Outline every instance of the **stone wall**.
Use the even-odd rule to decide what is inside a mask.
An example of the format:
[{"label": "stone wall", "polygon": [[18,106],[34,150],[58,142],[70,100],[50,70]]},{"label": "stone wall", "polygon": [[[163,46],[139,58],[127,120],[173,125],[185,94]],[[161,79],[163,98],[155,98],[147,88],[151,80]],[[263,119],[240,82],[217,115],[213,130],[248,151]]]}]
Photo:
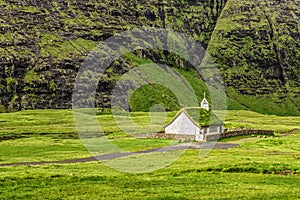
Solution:
[{"label": "stone wall", "polygon": [[[209,134],[205,136],[204,140],[208,141],[222,139],[220,138],[225,138],[238,136],[247,135],[269,135],[273,136],[274,135],[274,131],[268,130],[236,130],[238,131],[223,132],[225,133],[217,134]],[[152,138],[171,139],[186,142],[192,141],[195,140],[195,136],[193,135],[174,134],[156,133],[148,133],[144,134],[141,134],[135,135],[136,137],[143,138]]]},{"label": "stone wall", "polygon": [[232,137],[246,135],[274,135],[274,131],[268,130],[237,130],[239,131],[235,131],[225,132],[220,134],[216,134],[206,135],[206,140],[216,140],[218,139]]}]

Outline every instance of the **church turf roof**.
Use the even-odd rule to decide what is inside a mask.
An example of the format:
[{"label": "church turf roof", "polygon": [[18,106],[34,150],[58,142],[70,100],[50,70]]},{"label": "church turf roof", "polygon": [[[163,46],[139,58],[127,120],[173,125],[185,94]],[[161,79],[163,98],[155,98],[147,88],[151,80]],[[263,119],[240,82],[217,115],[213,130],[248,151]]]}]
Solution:
[{"label": "church turf roof", "polygon": [[208,111],[202,108],[183,108],[176,114],[172,121],[167,124],[169,124],[175,120],[181,112],[185,112],[188,116],[194,123],[200,127],[207,127],[211,125],[218,125],[223,124],[222,120],[221,120],[215,115],[210,112],[212,111]]}]

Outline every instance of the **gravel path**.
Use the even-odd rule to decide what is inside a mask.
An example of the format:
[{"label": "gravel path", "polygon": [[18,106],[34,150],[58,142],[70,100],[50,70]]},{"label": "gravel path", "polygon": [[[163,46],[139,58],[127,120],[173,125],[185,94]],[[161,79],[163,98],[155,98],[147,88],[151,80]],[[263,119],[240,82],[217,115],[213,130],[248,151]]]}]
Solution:
[{"label": "gravel path", "polygon": [[108,154],[92,157],[76,159],[60,161],[35,162],[10,163],[4,164],[0,164],[0,167],[13,166],[34,165],[55,164],[56,164],[79,163],[96,161],[113,159],[128,156],[130,155],[143,154],[154,152],[163,152],[175,150],[188,149],[225,149],[232,148],[238,146],[238,144],[224,143],[193,143],[189,144],[178,144],[178,145],[161,148],[135,152],[116,153]]}]

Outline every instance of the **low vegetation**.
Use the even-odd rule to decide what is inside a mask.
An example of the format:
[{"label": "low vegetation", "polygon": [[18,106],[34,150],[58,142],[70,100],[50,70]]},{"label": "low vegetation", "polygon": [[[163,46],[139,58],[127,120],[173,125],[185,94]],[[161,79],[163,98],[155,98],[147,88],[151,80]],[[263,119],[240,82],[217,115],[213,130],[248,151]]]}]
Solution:
[{"label": "low vegetation", "polygon": [[[300,142],[299,117],[283,117],[263,115],[247,111],[228,111],[226,125],[228,129],[246,128],[265,129],[275,129],[276,133],[274,137],[251,136],[226,139],[220,142],[235,143],[240,146],[224,150],[220,149],[211,150],[207,156],[199,157],[201,150],[187,150],[184,155],[175,162],[167,167],[150,173],[130,174],[116,171],[106,166],[104,162],[95,162],[64,164],[33,165],[23,166],[0,167],[0,189],[1,199],[43,199],[46,195],[47,199],[142,199],[295,199],[299,198],[300,170]],[[1,124],[0,129],[2,139],[0,149],[0,163],[61,160],[89,157],[89,153],[76,135],[76,131],[70,110],[38,110],[34,111],[25,111],[0,115]],[[120,147],[130,151],[148,149],[166,145],[166,140],[132,138],[118,130],[111,115],[97,115],[98,120],[106,125],[110,140]],[[149,113],[132,113],[132,117],[139,123],[149,124]],[[175,113],[168,113],[168,118],[172,118]],[[17,139],[9,139],[10,136],[21,137]]]}]

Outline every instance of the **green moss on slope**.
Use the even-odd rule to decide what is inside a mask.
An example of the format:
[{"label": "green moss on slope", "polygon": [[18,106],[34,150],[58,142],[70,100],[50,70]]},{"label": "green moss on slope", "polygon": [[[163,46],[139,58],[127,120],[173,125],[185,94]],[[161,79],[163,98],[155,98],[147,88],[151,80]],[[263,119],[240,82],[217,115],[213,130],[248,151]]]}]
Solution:
[{"label": "green moss on slope", "polygon": [[209,46],[209,50],[218,66],[222,69],[228,89],[228,95],[235,101],[249,109],[259,112],[264,113],[283,115],[300,115],[300,105],[298,100],[300,96],[299,88],[300,78],[299,70],[300,62],[300,51],[299,18],[300,14],[299,1],[287,1],[279,2],[274,0],[268,1],[252,1],[248,0],[234,1],[229,0],[219,19],[211,39]]},{"label": "green moss on slope", "polygon": [[[206,47],[216,22],[217,18],[225,4],[225,0],[212,1],[208,0],[199,2],[195,1],[175,1],[171,0],[163,1],[152,0],[148,1],[136,1],[132,0],[126,1],[119,0],[115,1],[106,0],[102,1],[73,1],[69,0],[63,1],[54,0],[46,1],[14,1],[2,0],[0,4],[0,63],[4,70],[0,71],[0,81],[6,89],[7,85],[5,78],[12,77],[19,85],[12,90],[0,90],[3,106],[10,105],[16,109],[59,108],[70,108],[73,84],[80,65],[91,50],[100,42],[117,33],[137,27],[160,27],[174,29],[192,35]],[[107,72],[109,76],[99,82],[106,87],[99,88],[99,107],[109,107],[109,95],[116,80],[127,70],[129,65],[136,66],[142,59],[129,55],[122,60],[115,62]],[[9,103],[13,98],[14,104]],[[37,73],[36,77],[33,72]]]},{"label": "green moss on slope", "polygon": [[[99,43],[117,33],[137,27],[158,27],[174,29],[189,35],[208,48],[216,63],[222,70],[228,90],[229,99],[228,104],[228,109],[249,109],[264,113],[299,115],[300,105],[300,73],[299,0],[283,1],[279,3],[275,0],[263,1],[242,0],[238,1],[216,0],[190,1],[169,0],[163,1],[152,0],[148,1],[120,0],[112,1],[108,0],[100,1],[60,1],[56,0],[44,1],[15,1],[1,0],[0,5],[0,64],[2,68],[0,72],[0,84],[1,104],[14,110],[44,108],[70,108],[73,84],[80,65],[91,50]],[[114,62],[107,70],[106,74],[100,82],[97,105],[101,107],[109,107],[110,94],[116,81],[128,70],[141,64],[152,62],[160,62],[176,68],[190,83],[200,101],[206,86],[196,72],[170,56],[158,51],[133,52]],[[12,79],[18,84],[12,85],[7,83],[7,77]],[[151,94],[158,93],[158,88],[152,90]],[[176,108],[175,98],[171,110]]]}]

